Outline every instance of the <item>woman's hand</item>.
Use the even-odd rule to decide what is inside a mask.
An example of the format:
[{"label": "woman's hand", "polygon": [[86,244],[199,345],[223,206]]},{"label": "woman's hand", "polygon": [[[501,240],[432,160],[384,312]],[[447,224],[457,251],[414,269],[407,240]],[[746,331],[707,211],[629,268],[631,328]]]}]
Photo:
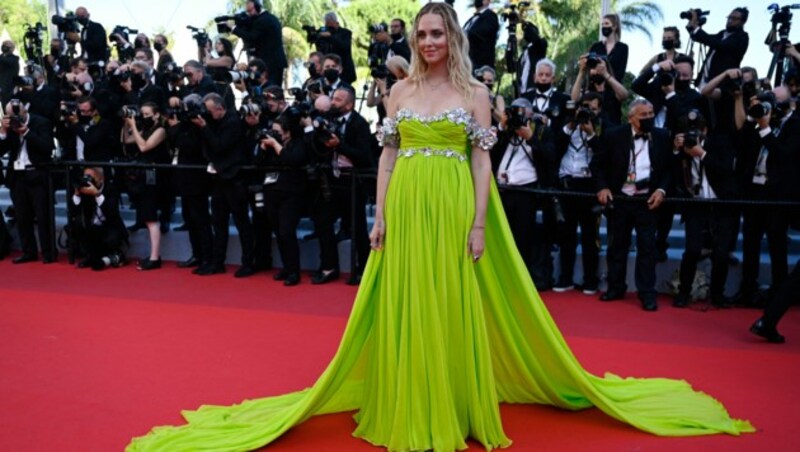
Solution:
[{"label": "woman's hand", "polygon": [[385,223],[382,217],[376,216],[372,230],[369,236],[370,238],[370,245],[372,249],[377,251],[382,250],[384,245],[385,229]]},{"label": "woman's hand", "polygon": [[468,243],[468,251],[474,263],[476,263],[483,255],[485,248],[484,227],[473,226],[469,234]]}]

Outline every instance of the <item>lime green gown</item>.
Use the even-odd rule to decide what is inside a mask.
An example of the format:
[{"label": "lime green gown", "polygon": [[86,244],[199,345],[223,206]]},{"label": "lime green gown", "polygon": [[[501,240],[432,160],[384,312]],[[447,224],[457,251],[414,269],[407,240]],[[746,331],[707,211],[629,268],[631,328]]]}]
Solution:
[{"label": "lime green gown", "polygon": [[385,200],[385,249],[371,254],[337,353],[314,385],[298,392],[249,400],[233,406],[205,406],[183,413],[187,425],[159,427],[131,442],[127,451],[252,450],[270,443],[292,427],[317,414],[352,411],[357,425],[353,435],[393,451],[431,450],[448,451],[465,448],[469,436],[489,449],[511,445],[501,426],[499,402],[548,404],[571,410],[595,407],[623,422],[660,436],[686,436],[725,433],[734,435],[755,430],[749,422],[731,418],[723,406],[709,395],[694,391],[687,382],[675,380],[622,378],[608,373],[602,378],[585,372],[572,353],[541,300],[516,249],[495,185],[491,185],[485,229],[486,252],[476,265],[468,255],[467,238],[476,212],[470,162],[471,149],[489,148],[493,136],[478,125],[464,109],[453,109],[425,118],[405,108],[384,127],[388,138],[397,137],[399,151]]}]

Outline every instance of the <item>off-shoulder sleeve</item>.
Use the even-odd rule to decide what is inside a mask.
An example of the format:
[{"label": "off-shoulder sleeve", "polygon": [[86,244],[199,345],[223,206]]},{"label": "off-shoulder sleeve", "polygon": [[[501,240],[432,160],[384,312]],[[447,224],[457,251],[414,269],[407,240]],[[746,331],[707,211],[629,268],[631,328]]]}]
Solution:
[{"label": "off-shoulder sleeve", "polygon": [[382,146],[391,147],[395,148],[399,147],[400,138],[397,129],[397,119],[387,117],[383,119],[383,124],[378,133],[378,138]]},{"label": "off-shoulder sleeve", "polygon": [[487,152],[491,150],[498,141],[497,134],[497,130],[494,126],[487,128],[482,127],[474,118],[470,122],[468,130],[469,130],[469,138],[472,146]]}]

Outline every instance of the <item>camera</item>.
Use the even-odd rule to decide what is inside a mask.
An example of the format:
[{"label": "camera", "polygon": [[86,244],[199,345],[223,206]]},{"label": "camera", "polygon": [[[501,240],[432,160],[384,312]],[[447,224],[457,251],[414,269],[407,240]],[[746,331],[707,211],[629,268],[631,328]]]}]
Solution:
[{"label": "camera", "polygon": [[390,73],[387,66],[385,64],[381,64],[371,70],[371,76],[376,79],[385,79],[389,77]]},{"label": "camera", "polygon": [[35,82],[32,76],[14,76],[12,80],[15,87],[22,88],[28,88],[33,87]]},{"label": "camera", "polygon": [[680,19],[691,20],[694,13],[696,15],[698,20],[698,24],[701,26],[707,22],[707,16],[711,11],[703,11],[699,9],[690,9],[686,11],[680,13]]},{"label": "camera", "polygon": [[307,95],[306,91],[299,87],[288,88],[289,95],[294,98],[296,103],[302,103],[306,101]]},{"label": "camera", "polygon": [[248,115],[257,115],[261,113],[261,108],[258,104],[254,103],[246,103],[241,106],[239,110],[239,115],[243,118]]},{"label": "camera", "polygon": [[309,93],[319,94],[323,94],[323,83],[322,79],[318,79],[316,80],[311,82],[307,85],[307,89]]},{"label": "camera", "polygon": [[[314,128],[314,138],[319,142],[323,142],[327,141],[334,136],[337,135],[337,125],[332,121],[322,116],[318,116],[312,119],[312,124]],[[323,147],[320,149],[328,149]]]},{"label": "camera", "polygon": [[59,33],[79,33],[80,29],[77,16],[74,15],[74,13],[70,13],[64,16],[54,15],[51,18],[51,24],[56,25]]},{"label": "camera", "polygon": [[581,107],[576,111],[575,116],[575,122],[579,124],[585,124],[594,123],[596,119],[594,112],[590,109],[585,107]]},{"label": "camera", "polygon": [[506,122],[506,128],[509,132],[513,132],[517,130],[522,127],[527,125],[529,121],[526,114],[526,109],[523,107],[510,106],[505,108]]},{"label": "camera", "polygon": [[678,77],[677,71],[662,71],[658,73],[657,79],[660,86],[664,87],[672,85]]},{"label": "camera", "polygon": [[526,14],[526,10],[531,6],[531,1],[519,1],[515,2],[510,2],[501,13],[501,16],[503,20],[508,22],[509,29],[516,26]]},{"label": "camera", "polygon": [[181,66],[173,62],[167,64],[164,70],[163,74],[170,83],[174,84],[181,79],[185,78],[185,74]]},{"label": "camera", "polygon": [[757,97],[758,103],[750,107],[747,111],[748,116],[752,118],[761,118],[766,116],[770,114],[775,104],[775,95],[771,92],[764,92]]},{"label": "camera", "polygon": [[380,23],[376,24],[372,24],[368,25],[368,32],[372,34],[373,34],[381,32],[385,32],[389,29],[388,28],[386,23]]},{"label": "camera", "polygon": [[25,26],[25,32],[23,36],[24,49],[28,58],[32,60],[39,60],[42,56],[43,34],[45,28],[39,21],[33,26],[27,23]]},{"label": "camera", "polygon": [[140,115],[140,111],[138,105],[126,105],[121,108],[118,113],[118,117],[126,119],[129,118],[138,118]]},{"label": "camera", "polygon": [[94,180],[91,175],[87,174],[85,174],[77,180],[76,188],[84,188],[93,187],[95,184]]},{"label": "camera", "polygon": [[696,146],[699,142],[701,133],[696,129],[692,129],[687,131],[684,135],[684,139],[683,144],[684,149],[690,149]]},{"label": "camera", "polygon": [[589,69],[593,69],[597,67],[601,60],[601,56],[594,52],[591,52],[587,54],[586,59],[586,67]]},{"label": "camera", "polygon": [[226,23],[229,21],[234,21],[236,26],[244,27],[248,25],[251,18],[246,12],[241,12],[234,15],[229,15],[219,16],[214,18],[217,28],[217,32],[220,34],[225,34],[230,33],[233,29]]},{"label": "camera", "polygon": [[72,116],[77,116],[78,110],[77,102],[67,101],[62,101],[59,112],[59,121],[63,123],[63,122],[67,122],[68,118]]},{"label": "camera", "polygon": [[263,128],[259,129],[256,136],[258,141],[264,140],[270,138],[274,138],[277,142],[282,143],[282,138],[278,132],[270,128]]},{"label": "camera", "polygon": [[192,120],[190,119],[202,118],[206,120],[210,120],[210,115],[204,103],[200,103],[198,104],[188,104],[185,109],[186,113],[186,118]]},{"label": "camera", "polygon": [[205,29],[188,25],[185,27],[192,32],[192,37],[200,48],[205,48],[205,47],[209,41],[209,37]]},{"label": "camera", "polygon": [[130,28],[130,27],[123,25],[116,25],[112,31],[109,35],[109,40],[117,44],[121,43],[119,39],[116,35],[121,36],[125,41],[129,41],[129,34],[134,34],[135,35],[139,33],[139,30]]}]

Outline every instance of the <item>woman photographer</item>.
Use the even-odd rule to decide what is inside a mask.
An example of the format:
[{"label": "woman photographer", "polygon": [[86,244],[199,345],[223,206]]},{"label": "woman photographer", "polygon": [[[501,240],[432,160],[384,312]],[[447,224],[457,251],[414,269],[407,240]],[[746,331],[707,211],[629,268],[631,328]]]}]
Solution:
[{"label": "woman photographer", "polygon": [[385,104],[388,100],[390,90],[392,85],[397,81],[407,79],[409,71],[409,64],[407,60],[401,56],[395,55],[387,60],[385,65],[388,71],[387,76],[382,78],[374,78],[373,82],[370,86],[367,98],[367,107],[377,107],[380,121],[380,125],[386,113]]},{"label": "woman photographer", "polygon": [[620,125],[622,120],[622,103],[629,95],[628,91],[614,75],[613,69],[609,65],[606,56],[598,57],[590,54],[581,56],[579,60],[579,72],[571,93],[571,97],[574,102],[578,102],[583,94],[587,92],[598,92],[603,98],[602,102],[604,117],[614,125]]},{"label": "woman photographer", "polygon": [[285,286],[294,286],[300,283],[300,270],[299,247],[296,231],[302,214],[306,184],[306,173],[303,169],[309,162],[309,154],[313,132],[305,133],[304,129],[312,124],[309,117],[301,118],[299,112],[292,108],[277,118],[272,127],[272,133],[268,136],[262,136],[260,140],[260,150],[255,159],[255,165],[286,168],[279,172],[267,172],[263,181],[264,187],[264,202],[268,220],[276,234],[278,247],[284,268],[274,275],[274,280],[283,280]]},{"label": "woman photographer", "polygon": [[214,52],[210,51],[210,41],[206,47],[199,50],[201,59],[208,73],[215,82],[217,91],[225,100],[226,108],[235,109],[235,99],[232,91],[230,88],[230,77],[228,72],[234,69],[235,61],[232,41],[225,38],[220,37],[214,43]]},{"label": "woman photographer", "polygon": [[596,42],[590,47],[589,52],[601,56],[607,57],[609,67],[614,75],[621,80],[624,78],[627,67],[629,51],[628,45],[620,41],[621,37],[621,24],[619,15],[615,14],[607,14],[602,18],[601,31],[603,38],[601,41]]},{"label": "woman photographer", "polygon": [[[125,123],[122,130],[122,138],[127,156],[137,163],[165,163],[168,157],[167,146],[167,135],[161,119],[161,115],[157,104],[147,102],[142,105],[140,112],[141,120],[137,121],[135,111],[125,115]],[[158,220],[158,182],[156,178],[156,170],[152,168],[142,170],[136,169],[128,173],[128,189],[130,193],[136,195],[136,223],[144,223],[149,231],[150,245],[150,252],[149,256],[139,261],[137,268],[141,270],[153,270],[161,267],[160,248],[161,232]]]}]

